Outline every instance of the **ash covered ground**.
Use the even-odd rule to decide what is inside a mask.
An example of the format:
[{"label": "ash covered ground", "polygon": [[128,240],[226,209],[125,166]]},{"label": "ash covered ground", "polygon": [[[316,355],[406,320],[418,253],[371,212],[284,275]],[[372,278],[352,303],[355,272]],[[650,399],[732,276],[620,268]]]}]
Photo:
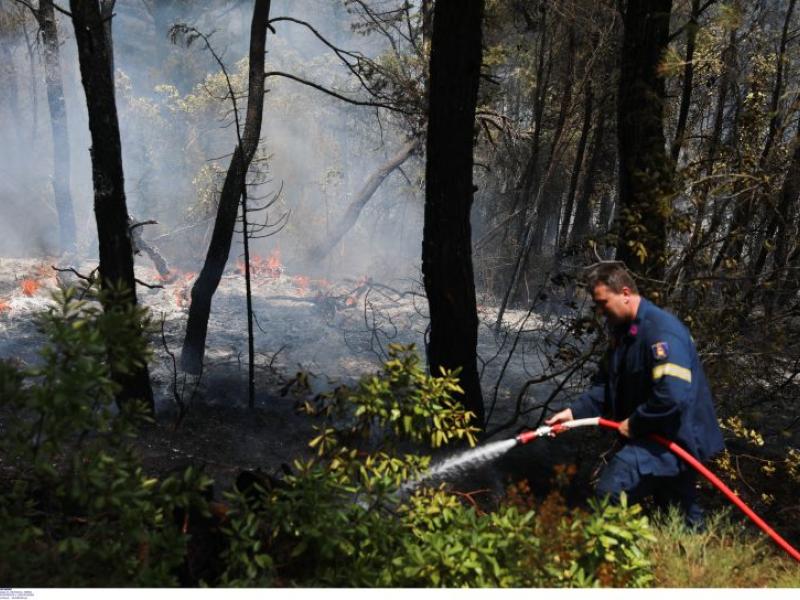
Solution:
[{"label": "ash covered ground", "polygon": [[[186,377],[174,366],[173,357],[179,364],[192,284],[197,273],[176,271],[164,282],[146,260],[137,259],[136,276],[140,281],[164,286],[153,289],[139,286],[138,301],[150,308],[156,326],[151,338],[153,351],[150,372],[156,403],[157,423],[141,435],[140,446],[145,466],[154,474],[165,474],[191,464],[202,465],[216,481],[218,490],[226,490],[242,469],[257,469],[278,474],[280,466],[308,453],[307,441],[313,436],[313,420],[297,411],[297,401],[379,371],[389,343],[415,344],[423,355],[427,305],[420,283],[412,280],[376,281],[366,277],[328,281],[286,271],[277,254],[252,259],[256,363],[256,410],[247,409],[247,332],[244,280],[240,263],[226,272],[215,295],[209,324],[204,372],[200,379]],[[518,394],[524,383],[548,370],[546,353],[559,326],[559,315],[507,310],[501,334],[495,333],[496,307],[479,301],[480,330],[478,351],[487,412],[494,404],[488,429],[513,419]],[[50,295],[61,282],[77,281],[74,274],[54,271],[55,259],[0,259],[0,357],[34,365],[43,339],[37,330],[34,317],[50,305]],[[503,464],[490,466],[484,475],[501,487],[500,473],[549,467],[570,444],[555,440],[549,444],[518,451]],[[541,411],[536,408],[551,392],[556,384],[548,382],[531,387],[519,407],[526,412],[501,437],[514,435],[524,424],[534,425]],[[78,273],[89,274],[97,263],[88,261],[73,266]],[[294,385],[298,373],[303,373],[310,389]],[[185,405],[184,417],[178,422],[178,401]],[[486,480],[471,483],[482,487]]]}]

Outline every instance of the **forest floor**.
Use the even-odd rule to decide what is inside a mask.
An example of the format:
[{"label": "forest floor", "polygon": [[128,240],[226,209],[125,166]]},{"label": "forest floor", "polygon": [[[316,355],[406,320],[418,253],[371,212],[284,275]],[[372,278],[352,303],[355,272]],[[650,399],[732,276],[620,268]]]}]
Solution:
[{"label": "forest floor", "polygon": [[[352,385],[363,375],[377,372],[386,356],[388,342],[415,344],[423,354],[427,307],[418,283],[411,281],[377,282],[366,278],[331,282],[290,274],[267,259],[254,261],[253,291],[256,355],[256,408],[248,409],[246,315],[243,277],[234,269],[226,272],[215,296],[209,327],[204,375],[199,379],[187,378],[174,368],[173,357],[179,362],[193,273],[177,273],[159,289],[140,288],[139,301],[151,309],[155,325],[150,373],[156,401],[157,422],[143,432],[137,442],[146,471],[157,476],[185,469],[189,465],[201,466],[214,479],[217,498],[230,488],[241,470],[257,470],[280,477],[281,467],[309,454],[308,441],[314,436],[313,419],[297,410],[298,403],[341,384]],[[563,490],[569,502],[582,504],[592,491],[591,482],[614,440],[605,431],[582,431],[514,449],[505,456],[451,483],[462,491],[479,492],[476,497],[490,507],[513,481],[529,480],[532,490],[540,496],[550,491],[557,465],[575,465],[575,475]],[[513,417],[517,393],[525,381],[544,372],[548,349],[543,342],[558,329],[559,315],[509,310],[504,319],[505,331],[525,330],[519,345],[506,365],[513,336],[495,335],[496,308],[480,303],[479,354],[486,405],[496,404],[491,424],[503,423]],[[0,359],[12,359],[21,364],[35,364],[43,338],[35,326],[34,315],[50,306],[50,295],[59,283],[49,261],[40,259],[0,259]],[[735,473],[733,483],[765,518],[791,541],[800,542],[800,505],[784,478],[765,478],[761,470],[767,459],[781,461],[787,446],[800,447],[797,430],[780,433],[794,412],[777,408],[770,427],[778,429],[765,436],[766,446],[757,450],[727,439],[738,455],[723,479]],[[512,436],[524,426],[534,426],[541,411],[536,408],[554,387],[550,382],[533,387],[520,408],[531,411],[497,437]],[[727,505],[723,497],[704,484],[703,503],[712,510]],[[136,267],[139,280],[158,284],[157,272],[144,264]],[[75,269],[88,274],[96,264],[84,263]],[[760,493],[774,497],[759,504]]]},{"label": "forest floor", "polygon": [[[215,493],[229,489],[237,474],[243,469],[258,469],[273,474],[309,452],[308,442],[313,436],[313,419],[297,411],[298,402],[342,384],[354,385],[362,375],[376,373],[387,357],[388,343],[415,344],[418,352],[423,355],[427,304],[416,281],[379,282],[366,277],[335,281],[315,280],[301,274],[287,274],[274,257],[253,260],[253,304],[255,317],[256,382],[255,409],[248,409],[247,384],[248,365],[244,284],[240,266],[225,272],[211,308],[204,373],[199,379],[185,376],[173,365],[179,362],[194,272],[174,272],[166,282],[144,260],[137,261],[136,275],[139,280],[164,287],[151,289],[139,287],[139,301],[150,308],[154,321],[150,370],[156,404],[157,422],[142,433],[138,441],[145,467],[156,476],[194,465],[201,465],[216,482]],[[491,423],[507,422],[513,416],[517,392],[526,380],[540,374],[544,366],[538,345],[559,318],[510,309],[503,318],[507,330],[514,331],[524,322],[525,335],[506,366],[512,336],[494,334],[495,309],[479,304],[481,321],[478,351],[487,403],[496,405]],[[42,339],[33,317],[51,304],[50,295],[61,281],[77,281],[71,273],[57,273],[48,259],[5,259],[0,259],[0,358],[12,358],[21,364],[35,364]],[[538,478],[547,478],[554,453],[561,454],[570,446],[553,440],[548,449],[527,447],[511,453],[509,457],[476,473],[463,484],[501,494],[504,484],[533,470]],[[538,386],[521,404],[523,411],[532,407],[553,388],[549,383]],[[506,436],[514,435],[524,424],[535,425],[538,409],[508,429]],[[97,263],[88,262],[70,266],[87,275]]]}]

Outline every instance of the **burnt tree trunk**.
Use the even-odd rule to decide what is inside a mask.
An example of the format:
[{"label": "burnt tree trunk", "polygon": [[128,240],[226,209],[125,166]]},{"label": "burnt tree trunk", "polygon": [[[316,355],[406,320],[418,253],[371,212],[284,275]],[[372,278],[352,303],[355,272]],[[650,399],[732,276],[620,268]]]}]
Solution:
[{"label": "burnt tree trunk", "polygon": [[693,61],[698,27],[698,19],[700,8],[700,0],[692,0],[690,20],[687,26],[687,42],[681,98],[675,136],[671,148],[671,158],[675,164],[678,160],[684,140],[693,87],[694,67]]},{"label": "burnt tree trunk", "polygon": [[628,1],[624,13],[624,36],[621,57],[621,68],[618,96],[619,202],[617,221],[619,236],[616,258],[625,262],[631,270],[647,278],[663,279],[666,247],[666,221],[671,207],[673,170],[671,160],[666,151],[663,124],[665,84],[658,68],[668,44],[671,0]]},{"label": "burnt tree trunk", "polygon": [[[541,197],[535,222],[533,235],[532,248],[536,253],[542,253],[555,228],[556,247],[558,238],[558,220],[561,211],[559,190],[552,177],[547,175],[539,184],[541,188],[537,195]],[[576,40],[575,29],[571,26],[568,36],[568,43],[567,58],[563,75],[563,90],[558,115],[545,171],[552,175],[552,163],[557,160],[556,153],[561,140],[568,115],[572,107],[572,101],[574,78],[574,62],[576,51]],[[527,251],[522,262],[526,263],[528,259]],[[523,273],[527,266],[523,263]]]},{"label": "burnt tree trunk", "polygon": [[420,144],[420,140],[414,139],[405,144],[391,157],[371,174],[355,198],[350,204],[342,217],[334,226],[325,240],[311,251],[312,260],[321,260],[327,256],[339,242],[356,223],[363,209],[386,178],[403,164],[412,154]]},{"label": "burnt tree trunk", "polygon": [[[762,198],[755,194],[747,194],[737,200],[730,226],[728,236],[715,260],[714,269],[716,270],[728,260],[738,264],[742,259],[747,239],[753,229],[752,225],[759,211]],[[781,116],[779,110],[780,100],[783,94],[784,84],[783,78],[786,50],[789,38],[789,28],[793,12],[796,4],[796,0],[790,0],[785,17],[782,32],[777,59],[777,66],[775,80],[770,101],[770,112],[771,116],[763,149],[759,161],[759,167],[765,168],[771,155],[776,135],[780,127]]]},{"label": "burnt tree trunk", "polygon": [[70,190],[70,155],[67,116],[65,104],[60,62],[58,33],[52,0],[41,0],[39,8],[36,13],[42,35],[45,77],[48,105],[50,115],[53,149],[53,181],[54,199],[59,222],[59,249],[62,254],[72,252],[76,249],[76,229],[73,205]]},{"label": "burnt tree trunk", "polygon": [[203,267],[192,288],[189,314],[181,358],[181,367],[188,373],[197,375],[202,371],[211,301],[220,281],[230,253],[230,249],[246,175],[259,143],[263,113],[266,33],[270,4],[270,0],[255,0],[250,36],[248,95],[245,123],[241,143],[236,146],[224,181],[211,240]]},{"label": "burnt tree trunk", "polygon": [[[124,298],[111,298],[112,304],[104,307],[107,311],[121,302],[136,305],[136,297],[131,236],[125,197],[120,135],[109,64],[109,56],[102,18],[97,0],[71,0],[70,4],[78,51],[82,82],[86,96],[92,145],[92,170],[95,199],[94,205],[98,234],[101,282],[105,290],[124,288],[128,292]],[[147,365],[143,364],[125,373],[112,372],[112,378],[121,386],[116,399],[119,405],[132,400],[144,400],[152,413],[154,406]]]},{"label": "burnt tree trunk", "polygon": [[589,159],[585,172],[581,191],[576,203],[574,224],[570,233],[566,239],[565,245],[577,243],[591,234],[592,212],[592,197],[594,193],[599,164],[602,157],[605,130],[607,103],[604,98],[599,108],[598,122],[595,126]]},{"label": "burnt tree trunk", "polygon": [[430,372],[436,376],[442,367],[450,369],[460,368],[460,385],[464,390],[463,405],[475,414],[477,427],[484,427],[484,410],[476,357],[478,322],[472,261],[470,213],[473,200],[473,135],[482,52],[482,32],[483,0],[464,3],[454,0],[436,0],[434,11],[430,66],[429,109],[427,144],[425,217],[422,250],[422,271],[430,312],[430,337],[427,350]]},{"label": "burnt tree trunk", "polygon": [[591,125],[591,121],[593,106],[593,95],[591,82],[587,80],[585,90],[584,117],[569,186],[565,203],[564,214],[559,239],[559,247],[565,247],[567,243],[569,230],[574,208],[577,186],[583,162],[589,132]]}]

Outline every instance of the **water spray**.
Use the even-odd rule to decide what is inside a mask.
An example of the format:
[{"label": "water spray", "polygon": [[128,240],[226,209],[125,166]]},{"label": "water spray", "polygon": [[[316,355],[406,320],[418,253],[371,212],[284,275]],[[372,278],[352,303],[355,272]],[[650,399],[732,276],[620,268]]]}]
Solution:
[{"label": "water spray", "polygon": [[[697,471],[718,489],[752,521],[796,561],[800,562],[800,552],[790,544],[775,531],[736,495],[733,491],[689,453],[674,442],[656,434],[649,434],[649,438],[668,449]],[[535,430],[524,432],[516,436],[515,440],[518,445],[523,445],[540,437],[551,437],[575,428],[587,426],[598,426],[614,430],[618,430],[620,426],[619,422],[597,417],[564,422],[548,426],[541,426]]]}]

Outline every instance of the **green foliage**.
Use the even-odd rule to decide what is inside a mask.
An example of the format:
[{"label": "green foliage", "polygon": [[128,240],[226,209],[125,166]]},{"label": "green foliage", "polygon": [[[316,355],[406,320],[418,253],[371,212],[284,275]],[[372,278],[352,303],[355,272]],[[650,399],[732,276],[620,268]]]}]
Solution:
[{"label": "green foliage", "polygon": [[48,342],[41,352],[41,365],[23,371],[0,361],[0,406],[6,426],[0,445],[5,466],[0,497],[0,557],[0,580],[19,586],[161,586],[175,583],[174,572],[183,559],[185,538],[171,520],[176,508],[206,507],[199,491],[211,482],[191,468],[180,477],[159,481],[145,475],[130,445],[138,426],[148,420],[143,405],[132,403],[118,409],[113,402],[117,386],[111,379],[111,368],[125,373],[147,359],[147,350],[139,330],[147,319],[143,309],[110,301],[120,292],[100,293],[96,298],[111,308],[103,310],[98,302],[78,298],[76,290],[68,289],[55,294],[55,305],[38,320]]},{"label": "green foliage", "polygon": [[[474,430],[469,424],[470,415],[456,404],[450,393],[460,391],[453,373],[445,372],[438,379],[425,374],[412,346],[391,346],[391,355],[380,375],[363,378],[355,389],[341,388],[305,407],[308,412],[325,419],[311,445],[318,454],[308,461],[295,461],[296,473],[286,478],[283,486],[260,493],[258,502],[236,493],[228,497],[232,507],[226,532],[231,539],[223,582],[230,585],[365,586],[445,586],[449,587],[592,586],[600,583],[642,585],[648,583],[650,565],[638,544],[649,536],[647,520],[640,515],[640,507],[593,505],[592,511],[567,514],[565,506],[550,522],[529,503],[511,500],[487,515],[456,492],[420,487],[409,496],[402,483],[419,476],[431,461],[429,456],[399,453],[402,445],[426,443],[432,447],[458,440],[474,441]],[[561,552],[546,552],[548,539],[574,540],[577,544]]]}]

